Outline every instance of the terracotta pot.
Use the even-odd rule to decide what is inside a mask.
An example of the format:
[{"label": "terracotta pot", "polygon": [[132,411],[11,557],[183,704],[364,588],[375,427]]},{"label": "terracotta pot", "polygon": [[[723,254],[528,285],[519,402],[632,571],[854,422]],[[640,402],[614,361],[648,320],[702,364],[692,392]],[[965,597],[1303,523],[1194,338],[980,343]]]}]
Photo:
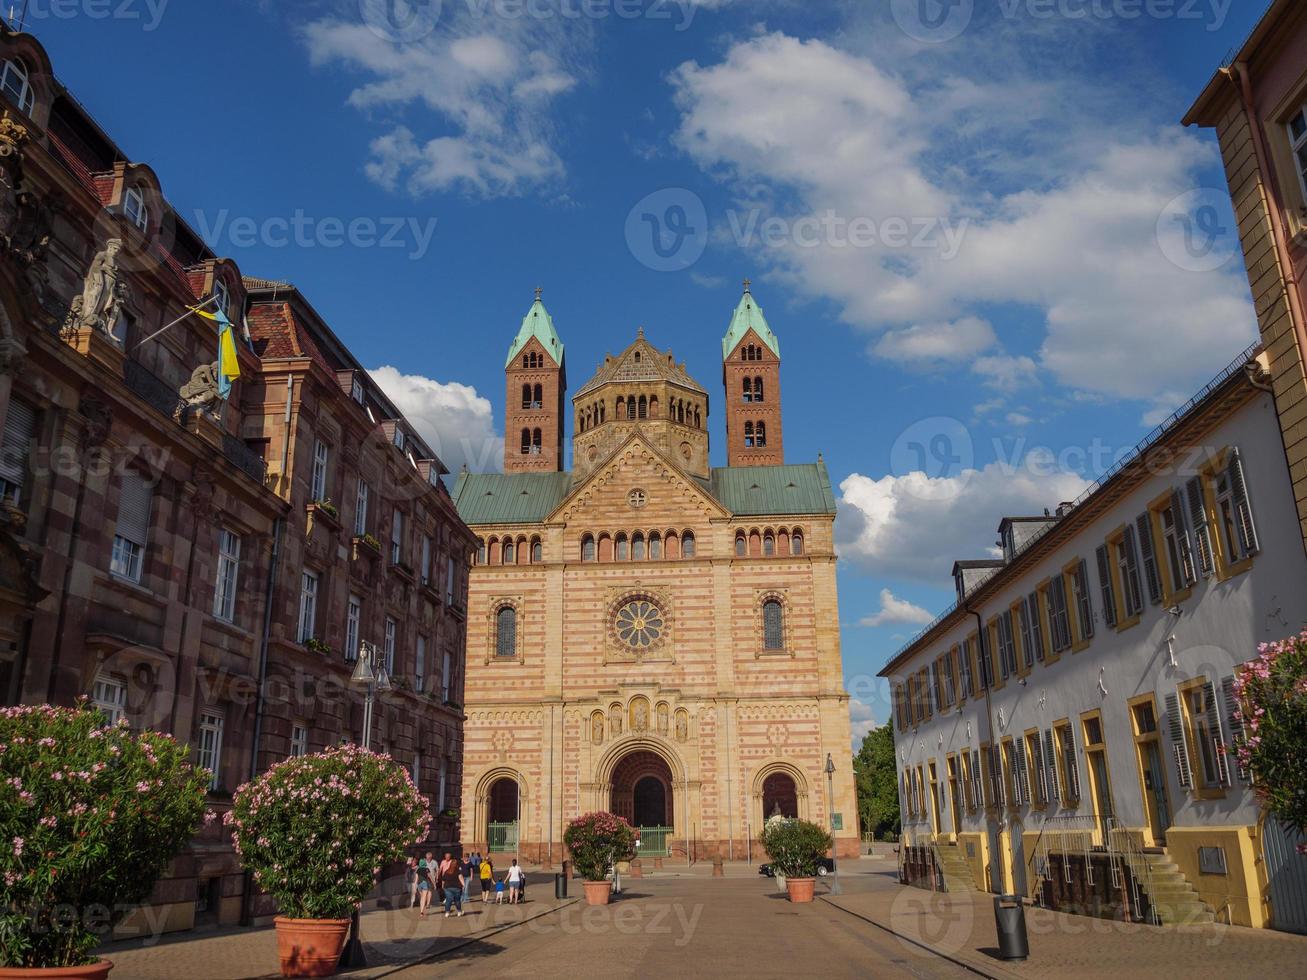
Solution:
[{"label": "terracotta pot", "polygon": [[287,977],[325,977],[334,975],[348,934],[351,919],[297,919],[278,916],[274,919],[282,976]]},{"label": "terracotta pot", "polygon": [[789,901],[793,903],[810,903],[814,901],[814,894],[815,878],[786,878],[786,885]]},{"label": "terracotta pot", "polygon": [[604,905],[609,904],[612,885],[607,881],[585,881],[583,884],[587,905]]},{"label": "terracotta pot", "polygon": [[112,962],[106,959],[100,959],[93,964],[82,966],[46,968],[0,968],[0,978],[27,978],[27,980],[105,980],[113,966]]}]

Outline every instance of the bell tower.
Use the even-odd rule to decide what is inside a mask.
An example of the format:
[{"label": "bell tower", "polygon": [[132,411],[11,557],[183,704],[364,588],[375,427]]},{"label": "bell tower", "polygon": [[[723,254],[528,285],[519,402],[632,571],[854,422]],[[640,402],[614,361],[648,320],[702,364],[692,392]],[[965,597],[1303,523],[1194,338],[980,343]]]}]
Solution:
[{"label": "bell tower", "polygon": [[566,380],[564,349],[551,318],[542,301],[542,288],[536,288],[536,297],[510,347],[505,368],[506,388],[504,469],[506,473],[539,472],[558,472],[564,470],[563,427]]},{"label": "bell tower", "polygon": [[779,343],[751,292],[751,282],[745,279],[743,293],[723,342],[723,380],[725,391],[728,466],[735,467],[779,465],[784,463],[782,428]]}]

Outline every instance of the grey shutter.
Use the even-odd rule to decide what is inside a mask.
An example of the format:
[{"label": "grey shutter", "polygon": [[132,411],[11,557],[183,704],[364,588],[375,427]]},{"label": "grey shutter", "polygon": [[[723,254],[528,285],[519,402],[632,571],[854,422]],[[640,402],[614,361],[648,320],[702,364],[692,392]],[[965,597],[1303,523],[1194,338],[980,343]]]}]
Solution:
[{"label": "grey shutter", "polygon": [[1187,490],[1189,509],[1188,515],[1192,531],[1200,571],[1203,577],[1210,577],[1213,570],[1213,550],[1201,478],[1195,477],[1188,481]]},{"label": "grey shutter", "polygon": [[993,745],[990,748],[991,776],[994,802],[996,806],[1003,806],[1006,801],[1002,767],[1002,759],[1001,746]]},{"label": "grey shutter", "polygon": [[1179,490],[1173,490],[1170,499],[1170,506],[1180,553],[1182,581],[1191,586],[1196,583],[1197,577],[1195,569],[1192,540],[1185,514],[1184,503]]},{"label": "grey shutter", "polygon": [[1044,661],[1045,657],[1043,633],[1041,623],[1039,601],[1037,592],[1032,592],[1027,599],[1028,613],[1028,619],[1030,623],[1035,659],[1040,662]]},{"label": "grey shutter", "polygon": [[984,803],[981,770],[980,754],[979,750],[974,750],[971,755],[971,761],[973,792],[976,808],[983,808]]},{"label": "grey shutter", "polygon": [[21,488],[24,484],[31,441],[35,430],[36,414],[32,407],[20,399],[11,398],[8,408],[3,430],[3,443],[0,449],[0,479]]},{"label": "grey shutter", "polygon": [[1056,746],[1053,729],[1047,729],[1043,732],[1046,775],[1049,801],[1060,801],[1061,796],[1057,768]]},{"label": "grey shutter", "polygon": [[1050,799],[1047,783],[1047,773],[1044,761],[1043,743],[1041,733],[1036,732],[1030,746],[1030,767],[1033,778],[1033,787],[1038,790],[1037,795],[1039,803],[1046,802]]},{"label": "grey shutter", "polygon": [[1082,558],[1078,565],[1078,571],[1076,579],[1078,583],[1077,610],[1077,616],[1082,622],[1081,627],[1082,635],[1085,640],[1091,639],[1094,634],[1094,623],[1091,596],[1086,561]]},{"label": "grey shutter", "polygon": [[1026,602],[1023,598],[1018,605],[1018,616],[1019,628],[1021,633],[1022,659],[1027,668],[1032,667],[1034,662],[1034,651],[1029,613]]},{"label": "grey shutter", "polygon": [[1162,597],[1161,582],[1156,562],[1152,532],[1151,514],[1145,512],[1136,519],[1140,552],[1143,562],[1146,583],[1151,604],[1160,604]]},{"label": "grey shutter", "polygon": [[1216,698],[1214,685],[1209,682],[1203,685],[1204,697],[1210,734],[1213,741],[1213,747],[1220,781],[1223,786],[1231,786],[1229,759],[1226,742],[1224,737],[1223,726]]},{"label": "grey shutter", "polygon": [[[1221,682],[1222,693],[1231,735],[1231,745],[1236,751],[1244,743],[1245,735],[1239,702],[1234,693],[1234,675],[1227,675]],[[1237,767],[1238,778],[1246,783],[1250,778],[1250,771],[1240,763]]]},{"label": "grey shutter", "polygon": [[115,534],[143,548],[147,545],[152,496],[152,490],[143,478],[134,472],[126,472],[121,479],[119,503]]},{"label": "grey shutter", "polygon": [[1096,558],[1105,619],[1109,628],[1115,628],[1117,621],[1117,614],[1114,594],[1112,586],[1108,553],[1106,545],[1099,545],[1096,550]]},{"label": "grey shutter", "polygon": [[1240,539],[1247,555],[1259,551],[1259,543],[1247,491],[1240,449],[1236,448],[1231,451],[1231,458],[1228,468],[1228,474],[1233,494]]},{"label": "grey shutter", "polygon": [[1023,738],[1016,738],[1014,742],[1014,755],[1017,770],[1014,781],[1015,791],[1017,798],[1016,802],[1020,805],[1030,804],[1030,792],[1029,771]]},{"label": "grey shutter", "polygon": [[1068,803],[1078,803],[1081,799],[1081,788],[1075,744],[1074,731],[1069,724],[1066,728],[1067,738],[1063,748],[1063,756],[1065,773],[1067,785]]},{"label": "grey shutter", "polygon": [[1135,527],[1128,523],[1123,531],[1122,547],[1125,558],[1125,571],[1126,581],[1122,583],[1127,616],[1133,616],[1142,612],[1143,604],[1142,593],[1140,585],[1137,553],[1135,541]]},{"label": "grey shutter", "polygon": [[1185,789],[1192,789],[1193,783],[1186,737],[1177,694],[1172,693],[1165,696],[1170,735],[1177,767],[1179,785]]}]

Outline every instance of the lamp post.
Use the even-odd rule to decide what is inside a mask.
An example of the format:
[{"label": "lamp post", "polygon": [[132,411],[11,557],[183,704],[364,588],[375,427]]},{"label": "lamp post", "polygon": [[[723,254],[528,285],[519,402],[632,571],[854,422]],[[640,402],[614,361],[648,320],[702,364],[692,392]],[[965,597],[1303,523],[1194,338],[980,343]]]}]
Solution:
[{"label": "lamp post", "polygon": [[[832,754],[828,753],[824,771],[827,778],[827,795],[828,817],[832,839],[832,854],[833,860],[836,854],[834,833],[836,829],[835,824],[833,785],[833,776],[835,772],[835,767]],[[842,888],[839,879],[838,860],[834,860],[834,878],[830,887],[830,894],[837,895],[842,894]]]},{"label": "lamp post", "polygon": [[[376,644],[362,641],[356,666],[350,678],[350,686],[364,692],[364,712],[361,744],[364,749],[370,749],[374,705],[377,695],[391,692],[392,686],[383,653]],[[351,914],[350,938],[342,952],[339,962],[341,967],[356,968],[366,967],[367,963],[360,935],[360,912],[356,907]]]}]

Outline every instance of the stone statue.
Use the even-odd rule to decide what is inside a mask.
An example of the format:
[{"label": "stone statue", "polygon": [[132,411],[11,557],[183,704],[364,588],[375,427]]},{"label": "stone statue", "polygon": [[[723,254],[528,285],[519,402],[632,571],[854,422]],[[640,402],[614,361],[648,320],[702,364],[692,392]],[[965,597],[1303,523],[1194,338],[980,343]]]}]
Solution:
[{"label": "stone statue", "polygon": [[28,139],[27,130],[7,116],[0,119],[0,240],[9,248],[19,217],[19,187],[22,176],[22,146]]},{"label": "stone statue", "polygon": [[688,715],[683,711],[678,711],[676,718],[676,736],[677,740],[683,742],[687,740],[688,736]]},{"label": "stone statue", "polygon": [[623,730],[622,719],[622,714],[620,706],[614,706],[614,708],[610,713],[610,729],[613,736],[620,736]]},{"label": "stone statue", "polygon": [[130,287],[124,273],[119,269],[117,260],[123,244],[121,239],[109,239],[104,250],[93,259],[85,280],[81,299],[79,327],[93,328],[111,336],[130,298]]},{"label": "stone statue", "polygon": [[592,741],[596,744],[602,743],[604,735],[604,717],[602,713],[596,712],[592,718]]},{"label": "stone statue", "polygon": [[193,372],[190,380],[182,386],[179,393],[186,410],[203,412],[207,414],[213,414],[222,401],[219,393],[216,362],[197,367]]},{"label": "stone statue", "polygon": [[642,732],[648,730],[648,703],[642,700],[638,700],[635,704],[633,713],[632,730],[638,732]]}]

